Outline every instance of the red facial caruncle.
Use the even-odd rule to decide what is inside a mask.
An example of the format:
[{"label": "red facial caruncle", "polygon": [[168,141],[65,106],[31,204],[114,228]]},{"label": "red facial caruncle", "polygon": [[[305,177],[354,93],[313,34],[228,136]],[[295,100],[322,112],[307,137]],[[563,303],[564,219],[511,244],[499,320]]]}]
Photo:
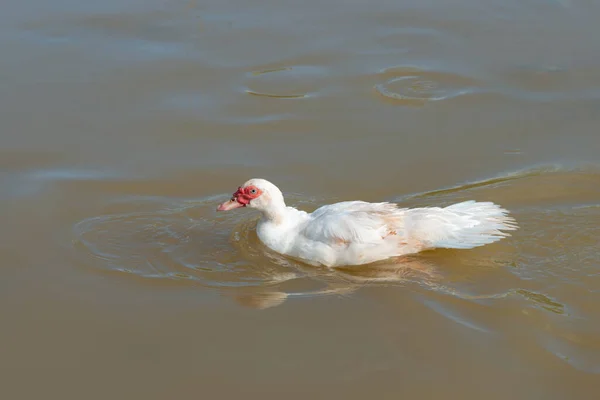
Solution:
[{"label": "red facial caruncle", "polygon": [[247,187],[239,187],[237,191],[233,194],[233,198],[239,203],[245,206],[250,203],[251,200],[257,198],[263,192],[259,189],[254,186],[249,186]]},{"label": "red facial caruncle", "polygon": [[262,191],[255,186],[251,185],[246,187],[239,187],[230,200],[218,206],[217,211],[226,211],[231,210],[236,208],[245,207],[250,203],[250,201],[258,197],[262,194]]}]

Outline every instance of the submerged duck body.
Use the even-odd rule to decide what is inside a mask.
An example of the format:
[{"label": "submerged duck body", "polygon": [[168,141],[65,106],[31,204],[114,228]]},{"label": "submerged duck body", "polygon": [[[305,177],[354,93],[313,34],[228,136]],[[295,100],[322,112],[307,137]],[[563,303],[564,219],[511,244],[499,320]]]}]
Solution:
[{"label": "submerged duck body", "polygon": [[286,206],[282,192],[272,183],[263,179],[251,179],[238,188],[230,200],[218,206],[217,211],[226,211],[244,207],[255,208],[263,214],[257,226],[258,238],[269,248],[281,254],[300,259],[310,264],[334,267],[365,264],[436,248],[468,249],[495,242],[509,235],[506,231],[518,229],[515,220],[507,215],[506,210],[491,202],[466,201],[445,207],[399,208],[396,204],[387,202],[373,203],[361,201],[347,201],[323,206],[310,213]]}]

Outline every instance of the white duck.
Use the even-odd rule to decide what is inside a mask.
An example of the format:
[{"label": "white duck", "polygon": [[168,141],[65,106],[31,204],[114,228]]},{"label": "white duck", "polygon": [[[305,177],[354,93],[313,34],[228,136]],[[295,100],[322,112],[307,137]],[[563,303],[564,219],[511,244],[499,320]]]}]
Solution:
[{"label": "white duck", "polygon": [[251,179],[238,188],[230,200],[218,206],[217,211],[225,211],[243,207],[250,207],[261,211],[262,216],[257,226],[258,237],[269,248],[279,253],[300,259],[310,264],[333,267],[364,264],[435,248],[468,249],[495,242],[510,235],[502,231],[518,229],[514,219],[506,215],[507,211],[490,202],[465,201],[444,208],[434,207],[407,209],[388,202],[372,203],[360,201],[349,201],[323,206],[310,213],[286,206],[282,192],[273,184],[263,179]]}]

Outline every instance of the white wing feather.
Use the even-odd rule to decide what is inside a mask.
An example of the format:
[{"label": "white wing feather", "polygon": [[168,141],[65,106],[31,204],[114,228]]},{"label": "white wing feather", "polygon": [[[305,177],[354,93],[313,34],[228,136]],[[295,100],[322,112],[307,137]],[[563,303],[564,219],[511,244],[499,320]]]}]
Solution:
[{"label": "white wing feather", "polygon": [[301,232],[303,236],[309,239],[327,243],[336,243],[342,241],[348,243],[368,243],[377,244],[382,240],[381,232],[387,230],[390,222],[401,217],[401,211],[395,204],[387,203],[370,203],[359,201],[348,201],[321,207],[313,212]]}]

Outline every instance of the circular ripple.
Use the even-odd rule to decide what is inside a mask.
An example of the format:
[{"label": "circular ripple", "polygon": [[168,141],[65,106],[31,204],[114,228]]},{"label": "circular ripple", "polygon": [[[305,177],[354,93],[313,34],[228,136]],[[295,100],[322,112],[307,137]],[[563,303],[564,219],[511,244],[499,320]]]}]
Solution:
[{"label": "circular ripple", "polygon": [[340,287],[332,286],[322,271],[291,260],[270,251],[261,244],[255,233],[256,214],[249,212],[215,213],[216,204],[226,200],[227,196],[199,200],[175,202],[170,199],[151,198],[108,205],[107,214],[89,218],[76,223],[73,228],[75,249],[84,263],[103,270],[123,273],[166,282],[183,282],[221,289],[223,294],[231,297],[241,305],[257,308],[272,307],[282,303],[290,296],[313,296],[339,293],[354,289],[345,284]]},{"label": "circular ripple", "polygon": [[[231,248],[230,236],[232,231],[237,238],[244,241],[243,246],[251,248],[256,245],[252,230],[253,220],[235,225],[236,220],[220,222],[214,219],[214,210],[217,199],[201,200],[175,204],[162,202],[158,200],[145,202],[144,212],[127,212],[98,216],[81,221],[75,225],[74,231],[78,248],[85,251],[92,259],[95,265],[105,269],[129,273],[145,277],[187,280],[198,282],[208,286],[225,287],[260,285],[278,279],[276,272],[278,266],[274,265],[271,271],[273,276],[269,277],[253,269],[251,265],[240,256],[239,251]],[[125,208],[141,208],[133,203],[126,204]],[[260,250],[254,249],[250,253],[260,253]],[[282,266],[282,272],[289,272]]]},{"label": "circular ripple", "polygon": [[315,94],[318,89],[316,82],[316,78],[324,75],[324,71],[320,68],[309,66],[296,66],[294,67],[285,67],[268,69],[255,71],[249,74],[249,82],[245,92],[252,95],[265,97],[295,99],[308,97]]},{"label": "circular ripple", "polygon": [[445,72],[426,70],[416,67],[396,67],[388,69],[382,71],[381,76],[386,80],[382,83],[375,85],[374,89],[380,95],[386,98],[403,103],[407,105],[423,105],[430,101],[435,101],[444,100],[476,92],[479,85],[475,80],[461,75]]}]

